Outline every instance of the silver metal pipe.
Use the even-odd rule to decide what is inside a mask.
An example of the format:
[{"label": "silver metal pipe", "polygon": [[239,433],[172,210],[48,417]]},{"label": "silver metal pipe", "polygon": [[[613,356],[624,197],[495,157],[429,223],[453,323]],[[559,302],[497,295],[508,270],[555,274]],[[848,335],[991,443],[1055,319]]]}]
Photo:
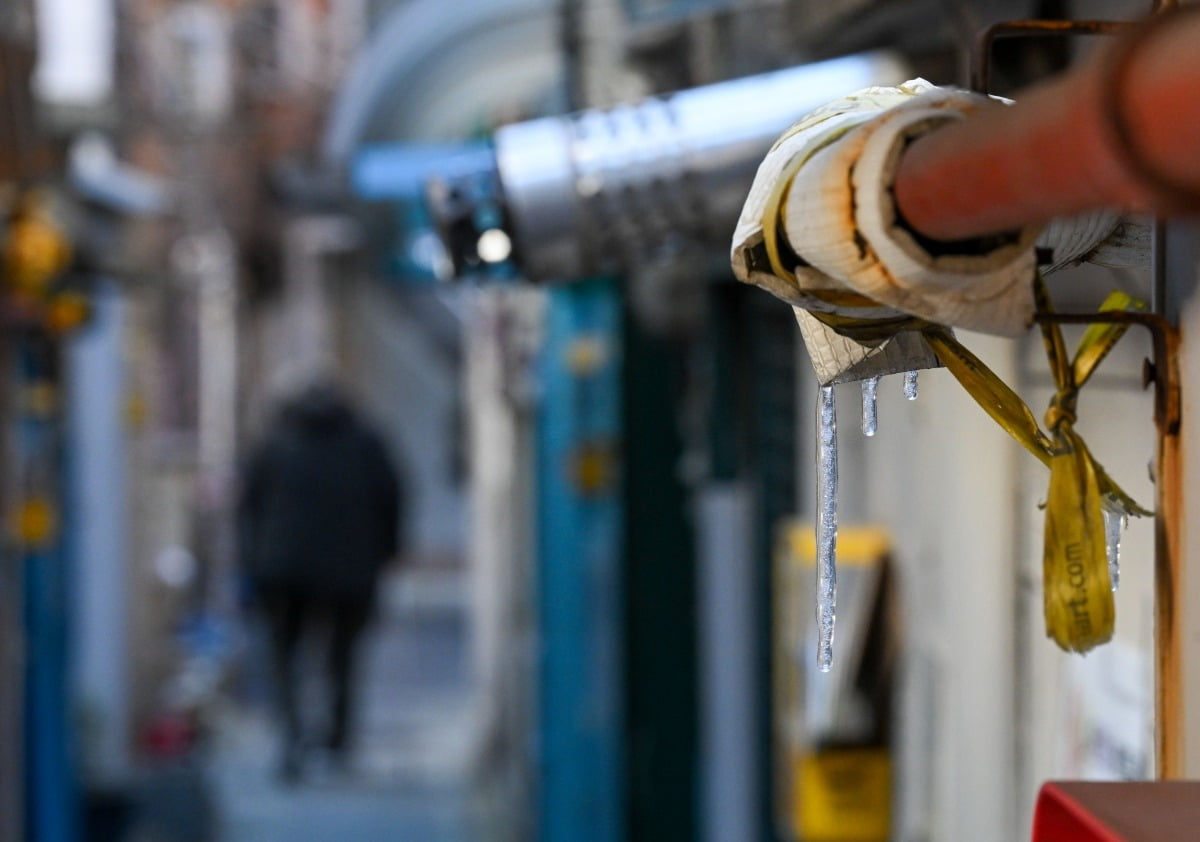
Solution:
[{"label": "silver metal pipe", "polygon": [[846,57],[685,91],[633,105],[534,120],[504,127],[495,134],[496,167],[508,230],[524,275],[536,280],[563,280],[636,266],[658,246],[673,238],[725,243],[729,240],[757,167],[772,143],[793,122],[821,103],[873,84],[896,84],[905,78],[905,65],[892,54],[874,53]]}]

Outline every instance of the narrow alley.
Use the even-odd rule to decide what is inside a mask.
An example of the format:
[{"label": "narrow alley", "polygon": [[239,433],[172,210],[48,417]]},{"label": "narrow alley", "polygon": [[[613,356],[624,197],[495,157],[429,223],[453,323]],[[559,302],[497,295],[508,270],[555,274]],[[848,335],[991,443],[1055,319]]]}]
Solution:
[{"label": "narrow alley", "polygon": [[481,842],[486,838],[473,830],[470,788],[470,706],[464,609],[437,592],[414,593],[415,578],[402,576],[390,599],[381,600],[380,618],[367,640],[363,656],[360,736],[347,769],[322,768],[319,756],[299,785],[284,785],[279,779],[277,765],[279,742],[274,721],[263,706],[231,700],[220,710],[210,772],[218,808],[219,842],[337,842],[354,839],[363,842]]}]

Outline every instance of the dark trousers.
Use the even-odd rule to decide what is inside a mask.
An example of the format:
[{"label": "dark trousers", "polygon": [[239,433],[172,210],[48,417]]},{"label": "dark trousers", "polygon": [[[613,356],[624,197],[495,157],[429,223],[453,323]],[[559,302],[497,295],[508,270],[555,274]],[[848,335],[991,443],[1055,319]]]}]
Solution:
[{"label": "dark trousers", "polygon": [[286,752],[298,754],[306,743],[305,725],[299,703],[299,688],[304,669],[298,658],[301,642],[310,631],[328,628],[327,675],[330,704],[325,745],[339,754],[346,748],[350,732],[353,703],[353,677],[356,648],[371,614],[372,598],[340,599],[336,601],[318,600],[309,595],[284,589],[273,589],[261,597],[270,628],[277,694],[286,730]]}]

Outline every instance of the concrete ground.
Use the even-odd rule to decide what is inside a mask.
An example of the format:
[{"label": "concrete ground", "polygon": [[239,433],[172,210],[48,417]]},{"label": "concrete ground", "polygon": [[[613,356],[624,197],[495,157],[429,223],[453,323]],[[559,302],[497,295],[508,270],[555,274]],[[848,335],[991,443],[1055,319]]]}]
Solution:
[{"label": "concrete ground", "polygon": [[362,683],[357,746],[348,770],[336,772],[316,762],[298,785],[286,786],[278,778],[278,731],[264,705],[231,702],[220,714],[210,778],[216,800],[220,842],[479,842],[481,835],[474,830],[468,779],[470,690],[466,661],[466,632],[461,609],[432,600],[388,598],[386,591],[381,617],[365,647],[360,667]]}]

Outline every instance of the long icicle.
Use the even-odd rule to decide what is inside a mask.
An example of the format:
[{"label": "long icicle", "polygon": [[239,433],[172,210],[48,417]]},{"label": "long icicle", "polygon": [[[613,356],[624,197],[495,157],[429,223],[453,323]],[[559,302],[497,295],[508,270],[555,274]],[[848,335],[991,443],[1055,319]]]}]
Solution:
[{"label": "long icicle", "polygon": [[1120,571],[1120,545],[1122,534],[1128,523],[1128,517],[1122,512],[1111,511],[1105,507],[1103,514],[1105,528],[1107,559],[1112,591],[1116,591],[1119,587]]},{"label": "long icicle", "polygon": [[838,472],[837,459],[837,428],[834,386],[824,386],[820,390],[817,458],[818,466],[818,486],[817,490],[818,512],[816,541],[817,547],[816,573],[817,577],[818,669],[825,673],[832,667],[836,593],[837,489]]},{"label": "long icicle", "polygon": [[904,374],[904,395],[907,400],[916,400],[918,396],[918,371],[909,371]]},{"label": "long icicle", "polygon": [[861,380],[862,406],[862,432],[864,436],[872,437],[876,434],[878,427],[877,393],[880,376],[874,376]]}]

